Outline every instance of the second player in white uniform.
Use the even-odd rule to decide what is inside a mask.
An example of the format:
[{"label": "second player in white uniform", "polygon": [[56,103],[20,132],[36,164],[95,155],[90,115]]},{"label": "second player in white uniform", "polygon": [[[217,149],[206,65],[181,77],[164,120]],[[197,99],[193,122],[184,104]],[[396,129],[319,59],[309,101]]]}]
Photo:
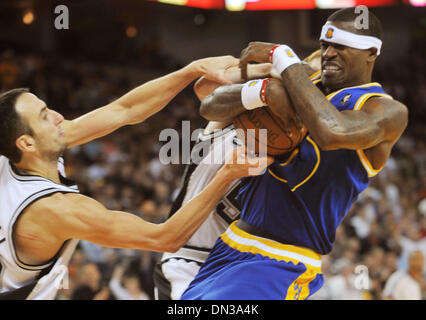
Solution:
[{"label": "second player in white uniform", "polygon": [[[183,247],[174,253],[164,253],[160,263],[156,267],[155,273],[156,293],[156,298],[177,300],[186,289],[197,273],[201,265],[206,259],[218,236],[235,220],[239,218],[240,212],[239,205],[235,199],[240,183],[238,179],[232,183],[216,207],[206,220]],[[239,144],[234,127],[230,124],[222,129],[200,135],[196,144],[191,152],[199,152],[207,143],[210,147],[204,157],[199,164],[194,163],[187,165],[183,179],[183,184],[178,196],[173,205],[171,215],[180,207],[188,202],[203,190],[223,164],[226,155]]]},{"label": "second player in white uniform", "polygon": [[[229,225],[240,216],[239,205],[235,198],[238,193],[239,181],[235,181],[230,187],[207,219],[182,248],[174,253],[165,253],[154,271],[154,276],[156,299],[163,300],[178,300],[194,278],[202,264],[206,260],[208,255],[219,235],[225,231]],[[207,143],[211,144],[209,150],[201,162],[188,165],[184,173],[183,182],[180,192],[172,207],[171,215],[180,207],[197,195],[210,181],[223,164],[226,154],[240,143],[236,136],[236,132],[232,124],[217,122],[209,122],[204,134],[200,134],[197,144],[193,148],[192,152],[197,152]],[[201,78],[195,85],[194,90],[199,99],[202,100],[213,92],[220,84]],[[248,67],[248,75],[251,79],[269,76],[272,71],[271,64],[257,64]],[[224,76],[233,83],[240,83],[244,81],[241,77],[241,70],[235,67],[226,70]]]},{"label": "second player in white uniform", "polygon": [[0,155],[0,206],[1,210],[0,219],[0,299],[35,299],[52,300],[56,295],[57,291],[65,284],[67,273],[67,265],[78,243],[78,240],[69,240],[52,260],[41,265],[29,265],[20,260],[15,249],[14,239],[13,235],[15,223],[27,207],[41,198],[57,193],[79,193],[78,188],[73,182],[65,178],[64,165],[61,157],[58,163],[58,168],[63,184],[58,184],[41,176],[23,175],[17,169],[6,157]]}]

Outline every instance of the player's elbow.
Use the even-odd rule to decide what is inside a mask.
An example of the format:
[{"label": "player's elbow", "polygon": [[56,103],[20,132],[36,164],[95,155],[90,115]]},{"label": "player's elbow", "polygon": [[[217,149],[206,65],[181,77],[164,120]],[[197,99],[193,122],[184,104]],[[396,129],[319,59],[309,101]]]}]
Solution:
[{"label": "player's elbow", "polygon": [[176,245],[176,243],[171,243],[167,246],[164,247],[167,248],[163,251],[167,252],[174,253],[178,251],[183,245],[184,244],[180,245]]},{"label": "player's elbow", "polygon": [[219,103],[213,93],[212,95],[207,96],[201,103],[199,111],[200,115],[204,118],[209,121],[222,121],[226,120],[226,115],[220,114],[222,113],[217,112],[217,107]]},{"label": "player's elbow", "polygon": [[174,240],[166,240],[166,239],[162,241],[162,243],[161,247],[157,250],[155,251],[169,252],[173,253],[178,251],[185,243],[180,241]]},{"label": "player's elbow", "polygon": [[343,148],[348,149],[364,149],[372,147],[385,138],[383,129],[378,126],[372,126],[367,129],[357,130],[353,130],[345,128],[334,128],[327,130],[322,131],[321,133],[316,136],[312,135],[317,144],[320,149],[325,151],[341,149]]},{"label": "player's elbow", "polygon": [[186,242],[189,239],[185,237],[179,232],[177,230],[171,229],[167,223],[162,223],[155,226],[157,231],[155,236],[150,239],[154,240],[152,243],[152,249],[150,249],[154,251],[167,252],[175,252],[179,250]]},{"label": "player's elbow", "polygon": [[152,244],[148,250],[160,252],[169,252],[173,253],[177,251],[183,244],[179,246],[176,242],[168,241],[164,239],[160,239],[162,240],[158,240],[154,243],[152,243]]},{"label": "player's elbow", "polygon": [[311,135],[314,139],[320,149],[326,151],[331,150],[335,150],[341,147],[345,140],[347,133],[347,129],[344,124],[339,117],[333,117],[328,115],[324,116],[320,114],[318,121],[309,130]]},{"label": "player's elbow", "polygon": [[164,239],[163,244],[163,250],[161,251],[169,252],[173,252],[171,253],[178,251],[189,239],[189,237],[184,237],[186,236],[179,234],[181,233],[173,233],[171,237],[168,237]]}]

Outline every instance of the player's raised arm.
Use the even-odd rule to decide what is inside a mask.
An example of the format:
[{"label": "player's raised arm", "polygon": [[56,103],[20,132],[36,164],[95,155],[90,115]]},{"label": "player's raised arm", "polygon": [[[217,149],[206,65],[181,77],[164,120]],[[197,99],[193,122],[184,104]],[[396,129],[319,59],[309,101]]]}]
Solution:
[{"label": "player's raised arm", "polygon": [[296,65],[283,72],[283,81],[298,114],[315,140],[323,150],[333,150],[342,148],[351,149],[368,149],[382,142],[395,142],[401,135],[407,125],[408,117],[408,110],[402,103],[388,98],[380,97],[373,97],[366,102],[361,110],[347,110],[340,112],[332,105],[324,95],[301,71],[301,66]]},{"label": "player's raised arm", "polygon": [[202,100],[199,111],[201,116],[210,121],[226,121],[231,119],[247,110],[244,106],[241,100],[241,92],[244,84],[233,84],[218,87],[209,95]]},{"label": "player's raised arm", "polygon": [[[259,86],[253,86],[253,84],[249,81],[244,84],[237,84],[223,85],[218,87],[209,95],[202,100],[200,111],[201,116],[210,121],[225,121],[231,119],[240,114],[250,109],[267,105],[267,103],[260,101],[260,90],[262,86],[259,82]],[[249,78],[256,77],[261,78],[261,72],[254,73],[249,70],[259,65],[268,66],[267,62],[257,65],[248,65],[247,68]],[[312,75],[316,71],[309,65],[304,63],[303,68],[308,76]],[[266,77],[280,78],[278,73],[274,69],[269,67],[270,74],[266,75]],[[271,83],[265,83],[265,92],[269,91]],[[281,112],[276,112],[278,115],[282,115],[286,112],[284,107]],[[285,108],[286,106],[288,99],[284,99],[282,104]],[[292,120],[283,117],[284,122]],[[243,86],[247,89],[243,92]]]},{"label": "player's raised arm", "polygon": [[237,65],[239,60],[231,56],[223,56],[221,57],[214,57],[197,60],[179,70],[148,82],[134,89],[106,106],[97,109],[71,121],[64,121],[62,125],[66,135],[67,141],[67,146],[70,147],[87,142],[105,135],[125,125],[140,123],[163,108],[180,92],[190,83],[194,80],[202,76],[212,81],[223,84],[230,83],[224,76],[225,70],[233,66]]},{"label": "player's raised arm", "polygon": [[[272,163],[273,158],[259,158],[241,163],[241,149],[235,149],[215,177],[204,190],[175,213],[169,220],[161,224],[148,223],[135,215],[125,212],[108,210],[102,204],[91,198],[78,194],[71,193],[67,194],[57,193],[51,196],[38,200],[28,208],[26,214],[21,217],[21,222],[16,231],[18,250],[21,244],[29,252],[36,253],[41,261],[53,255],[60,247],[64,241],[72,238],[90,241],[103,246],[121,248],[130,248],[157,251],[175,251],[188,241],[191,236],[208,216],[233,181],[244,176],[258,174],[268,165]],[[45,242],[33,241],[31,237],[41,233],[49,235],[45,241],[51,241],[47,246]],[[43,256],[44,246],[50,250]]]},{"label": "player's raised arm", "polygon": [[[202,102],[200,109],[200,114],[206,119],[212,121],[227,121],[244,112],[253,106],[244,105],[242,94],[243,84],[234,84],[218,86],[210,82],[203,82],[202,77],[195,86],[196,92]],[[251,42],[248,47],[242,50],[240,60],[239,69],[233,68],[226,71],[225,76],[227,73],[234,82],[241,82],[245,79],[259,79],[269,77],[280,79],[280,75],[269,62],[269,56],[266,52],[265,47],[271,48],[277,44],[259,42]],[[307,57],[303,67],[309,77],[317,71],[318,59],[318,52],[316,51]],[[252,61],[259,62],[259,64],[248,64]],[[269,84],[266,84],[265,90],[268,91]],[[293,120],[283,118],[283,122]],[[259,102],[257,106],[263,106]],[[284,112],[285,111],[281,111],[281,116]]]}]

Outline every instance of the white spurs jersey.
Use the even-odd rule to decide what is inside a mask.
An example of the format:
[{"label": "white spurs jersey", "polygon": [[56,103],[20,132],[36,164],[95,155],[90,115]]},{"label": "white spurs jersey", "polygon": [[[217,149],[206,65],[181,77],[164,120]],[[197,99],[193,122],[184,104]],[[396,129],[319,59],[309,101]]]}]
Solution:
[{"label": "white spurs jersey", "polygon": [[14,226],[24,209],[39,199],[58,192],[65,193],[79,193],[77,186],[65,177],[63,160],[59,158],[58,167],[63,185],[39,176],[20,174],[5,156],[0,156],[0,299],[41,299],[45,300],[54,299],[59,288],[66,283],[67,269],[67,265],[79,240],[68,240],[54,258],[42,265],[28,265],[21,261],[17,255],[13,241]]},{"label": "white spurs jersey", "polygon": [[[210,182],[224,163],[226,157],[233,149],[239,145],[239,141],[234,128],[232,124],[220,130],[217,130],[210,134],[200,134],[197,143],[193,148],[191,154],[199,154],[201,150],[208,151],[201,161],[193,163],[187,166],[184,176],[183,185],[178,196],[173,205],[172,214],[200,193]],[[216,207],[204,222],[183,247],[175,253],[164,253],[162,260],[164,262],[172,258],[180,258],[203,263],[211,250],[220,234],[224,232],[228,225],[240,217],[240,210],[239,205],[235,198],[239,190],[240,181],[236,180],[231,185]],[[194,155],[190,158],[194,160]]]}]

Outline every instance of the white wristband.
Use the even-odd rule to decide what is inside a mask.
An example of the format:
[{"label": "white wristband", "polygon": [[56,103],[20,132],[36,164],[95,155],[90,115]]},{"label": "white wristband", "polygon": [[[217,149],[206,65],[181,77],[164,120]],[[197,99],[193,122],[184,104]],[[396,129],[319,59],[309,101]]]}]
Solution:
[{"label": "white wristband", "polygon": [[251,110],[265,105],[261,98],[261,93],[264,79],[257,79],[255,80],[251,80],[245,83],[242,88],[241,95],[241,100],[243,105],[247,110]]},{"label": "white wristband", "polygon": [[280,75],[285,69],[294,64],[300,63],[301,61],[299,58],[289,46],[285,45],[280,45],[274,49],[272,56],[272,61],[273,65]]}]

